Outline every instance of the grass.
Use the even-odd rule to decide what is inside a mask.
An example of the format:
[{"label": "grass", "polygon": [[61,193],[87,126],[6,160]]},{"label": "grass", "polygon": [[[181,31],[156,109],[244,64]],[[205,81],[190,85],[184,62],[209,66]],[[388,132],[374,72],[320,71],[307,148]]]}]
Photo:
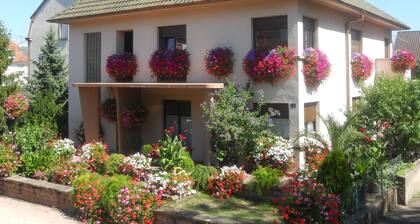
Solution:
[{"label": "grass", "polygon": [[171,202],[166,206],[169,208],[185,211],[201,218],[209,218],[211,219],[216,218],[226,223],[233,223],[266,224],[272,223],[275,218],[273,211],[275,207],[268,203],[256,203],[243,199],[234,197],[226,200],[218,200],[213,198],[208,195],[198,192],[196,195]]}]

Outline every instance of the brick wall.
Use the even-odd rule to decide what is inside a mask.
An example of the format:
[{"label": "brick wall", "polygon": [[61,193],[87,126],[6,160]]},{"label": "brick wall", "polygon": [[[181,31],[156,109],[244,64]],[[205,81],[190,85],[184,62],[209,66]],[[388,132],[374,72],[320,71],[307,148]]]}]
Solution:
[{"label": "brick wall", "polygon": [[8,197],[15,198],[34,203],[56,208],[62,211],[68,215],[75,216],[76,214],[76,210],[73,206],[70,196],[71,188],[67,186],[26,178],[17,176],[13,176],[8,178],[0,179],[0,194]]}]

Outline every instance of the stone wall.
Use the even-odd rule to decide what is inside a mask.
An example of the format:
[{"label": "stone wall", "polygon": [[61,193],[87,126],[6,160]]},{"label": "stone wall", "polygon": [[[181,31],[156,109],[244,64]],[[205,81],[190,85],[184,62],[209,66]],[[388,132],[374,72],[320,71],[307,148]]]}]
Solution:
[{"label": "stone wall", "polygon": [[70,197],[71,188],[67,186],[51,183],[45,181],[41,181],[17,176],[12,176],[4,179],[0,179],[0,195],[5,195],[3,196],[19,199],[30,202],[56,208],[60,210],[69,215],[74,216],[76,215],[76,209],[72,206],[73,204]]},{"label": "stone wall", "polygon": [[406,172],[404,176],[397,176],[398,188],[398,203],[402,205],[407,205],[408,201],[414,197],[416,193],[420,193],[420,159],[414,163],[416,166],[412,169]]}]

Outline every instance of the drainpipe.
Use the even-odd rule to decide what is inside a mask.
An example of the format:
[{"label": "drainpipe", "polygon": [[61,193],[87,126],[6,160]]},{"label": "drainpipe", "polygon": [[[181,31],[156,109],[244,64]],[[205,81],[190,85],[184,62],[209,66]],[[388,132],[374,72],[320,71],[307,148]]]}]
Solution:
[{"label": "drainpipe", "polygon": [[32,41],[31,34],[33,22],[32,18],[30,24],[30,25],[27,37],[24,39],[27,41],[28,51],[28,81],[30,80],[31,76],[31,43]]},{"label": "drainpipe", "polygon": [[346,78],[346,103],[347,109],[351,109],[351,102],[350,83],[351,82],[350,75],[350,49],[349,50],[350,43],[350,39],[349,38],[351,30],[351,24],[362,22],[365,20],[365,15],[363,11],[360,18],[350,20],[345,23],[345,50]]}]

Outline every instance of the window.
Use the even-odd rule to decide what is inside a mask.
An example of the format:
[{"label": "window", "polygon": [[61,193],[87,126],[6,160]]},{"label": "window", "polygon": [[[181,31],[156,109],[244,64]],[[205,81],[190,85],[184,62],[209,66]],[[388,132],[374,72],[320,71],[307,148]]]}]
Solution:
[{"label": "window", "polygon": [[86,34],[85,35],[85,78],[86,82],[100,82],[101,80],[101,33],[88,33]]},{"label": "window", "polygon": [[122,53],[133,53],[133,31],[120,31],[118,32],[117,33],[117,52],[121,54]]},{"label": "window", "polygon": [[164,120],[165,124],[164,128],[174,127],[174,133],[180,133],[187,137],[186,143],[188,147],[192,147],[192,128],[191,107],[191,103],[192,102],[188,101],[164,100]]},{"label": "window", "polygon": [[303,30],[304,28],[303,37],[304,49],[309,48],[313,48],[315,47],[316,29],[316,22],[314,19],[306,18],[308,17],[303,17]]},{"label": "window", "polygon": [[186,25],[181,25],[177,26],[159,27],[159,48],[162,49],[186,49],[187,46],[186,41]]},{"label": "window", "polygon": [[309,132],[317,131],[317,117],[318,107],[318,103],[314,102],[316,103],[306,103],[304,106],[304,120],[305,130]]},{"label": "window", "polygon": [[390,40],[387,38],[385,38],[384,41],[385,47],[384,45],[385,49],[384,47],[385,51],[385,58],[390,58]]},{"label": "window", "polygon": [[352,29],[351,32],[351,53],[353,54],[358,53],[362,53],[362,42],[361,31],[355,30]]},{"label": "window", "polygon": [[[269,113],[273,114],[270,119],[273,124],[272,130],[271,131],[277,135],[287,139],[290,137],[289,130],[289,105],[286,103],[268,103],[262,107],[262,111],[260,112],[264,113],[262,114]],[[272,113],[270,112],[274,112],[274,114]]]},{"label": "window", "polygon": [[253,46],[255,49],[266,50],[272,49],[279,45],[288,46],[288,35],[287,16],[278,16],[276,17],[259,18],[253,19]]},{"label": "window", "polygon": [[58,35],[59,39],[63,40],[67,40],[69,36],[69,25],[67,24],[59,24]]}]

